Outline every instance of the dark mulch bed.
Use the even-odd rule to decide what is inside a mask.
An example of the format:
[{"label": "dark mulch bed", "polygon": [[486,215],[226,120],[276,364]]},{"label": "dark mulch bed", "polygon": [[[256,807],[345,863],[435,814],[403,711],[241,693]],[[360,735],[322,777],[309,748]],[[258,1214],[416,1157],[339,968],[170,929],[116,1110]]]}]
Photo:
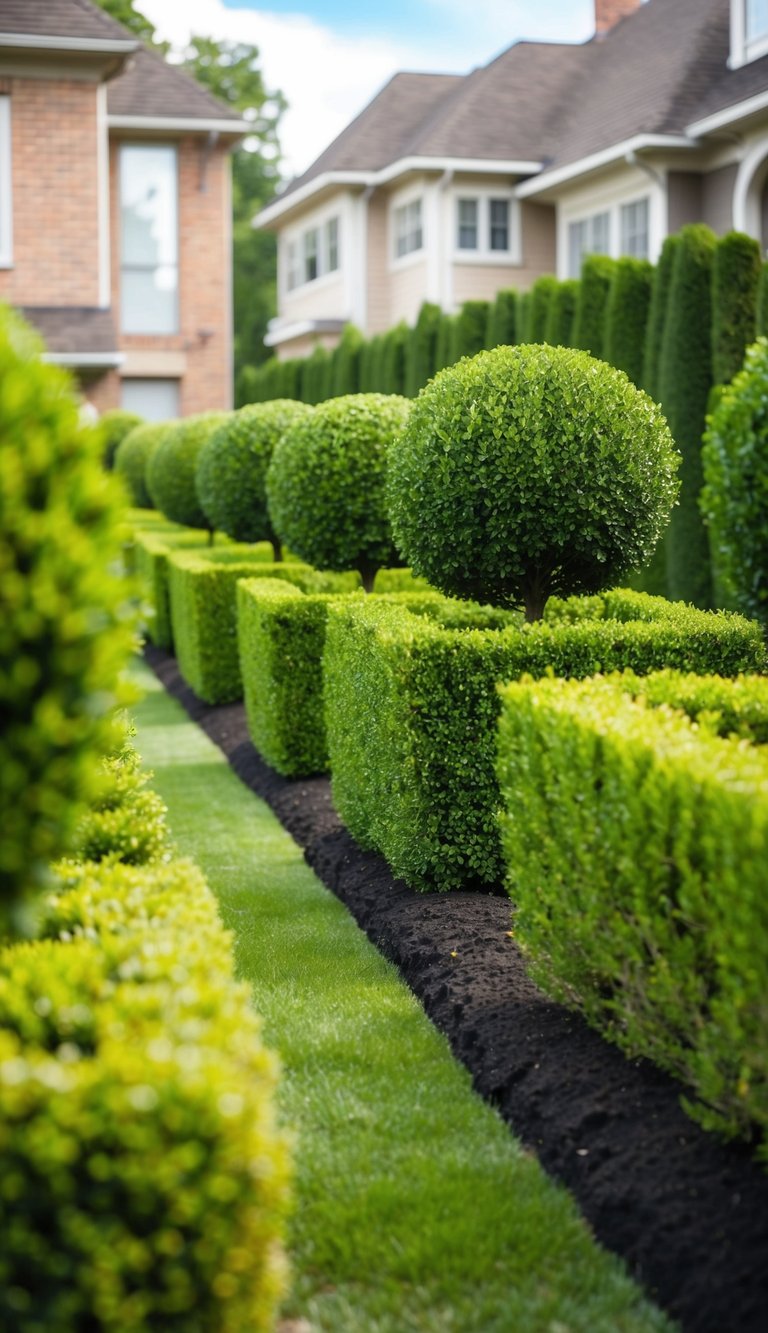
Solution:
[{"label": "dark mulch bed", "polygon": [[212,707],[202,704],[181,679],[173,657],[148,647],[146,659],[164,685],[222,750],[244,783],[269,803],[320,878],[345,904],[372,941],[394,963],[472,1075],[476,1087],[539,1158],[547,1171],[570,1187],[598,1240],[621,1256],[655,1300],[692,1333],[763,1333],[768,1327],[768,1179],[741,1145],[726,1145],[700,1130],[679,1108],[680,1087],[646,1061],[629,1061],[574,1015],[548,1000],[527,979],[517,947],[509,936],[510,906],[506,897],[465,893],[419,896],[393,877],[381,857],[361,850],[345,830],[333,808],[327,778],[287,781],[266,765],[249,741],[242,705]]}]

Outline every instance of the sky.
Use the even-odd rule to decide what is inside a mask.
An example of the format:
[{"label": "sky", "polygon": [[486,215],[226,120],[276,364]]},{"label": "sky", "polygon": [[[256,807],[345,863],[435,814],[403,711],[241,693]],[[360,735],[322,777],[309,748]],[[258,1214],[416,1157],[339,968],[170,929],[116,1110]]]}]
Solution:
[{"label": "sky", "polygon": [[261,67],[267,88],[282,91],[289,104],[279,126],[285,178],[301,173],[398,70],[462,73],[485,63],[518,39],[581,42],[593,33],[593,0],[367,0],[270,0],[266,6],[251,0],[142,0],[137,7],[157,26],[159,36],[181,47],[192,33],[222,39],[239,40],[259,46]]}]

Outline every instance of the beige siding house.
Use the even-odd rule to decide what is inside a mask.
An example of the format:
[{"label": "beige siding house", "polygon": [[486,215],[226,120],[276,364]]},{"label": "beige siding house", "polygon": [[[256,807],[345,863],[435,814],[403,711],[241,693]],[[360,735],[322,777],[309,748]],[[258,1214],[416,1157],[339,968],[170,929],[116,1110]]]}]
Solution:
[{"label": "beige siding house", "polygon": [[89,0],[0,0],[0,299],[19,307],[46,339],[48,359],[72,368],[88,401],[100,410],[122,405],[153,419],[230,406],[232,390],[231,235],[229,152],[248,127],[182,71],[167,64]]},{"label": "beige siding house", "polygon": [[257,216],[253,224],[276,231],[279,257],[278,312],[266,339],[281,358],[307,354],[318,341],[332,347],[350,320],[370,336],[404,319],[411,324],[425,299],[453,312],[467,299],[492,297],[503,286],[526,290],[540,275],[577,276],[586,253],[657,258],[665,236],[691,221],[706,221],[718,234],[737,227],[768,243],[768,0],[595,0],[595,37],[583,45],[520,42],[468,76],[399,73],[310,167]]}]

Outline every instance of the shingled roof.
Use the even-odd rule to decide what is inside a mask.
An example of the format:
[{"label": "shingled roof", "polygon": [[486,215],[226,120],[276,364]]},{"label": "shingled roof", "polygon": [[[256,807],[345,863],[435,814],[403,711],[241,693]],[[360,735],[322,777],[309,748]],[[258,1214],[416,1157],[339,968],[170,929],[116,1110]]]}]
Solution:
[{"label": "shingled roof", "polygon": [[108,84],[107,101],[109,117],[122,116],[227,122],[231,122],[233,133],[244,133],[245,125],[238,113],[215,97],[184,70],[167,62],[155,53],[142,46],[131,59],[125,71]]},{"label": "shingled roof", "polygon": [[73,363],[84,366],[107,359],[118,357],[118,343],[111,311],[93,307],[62,307],[24,306],[20,311],[43,337],[48,353],[54,357],[63,356]]},{"label": "shingled roof", "polygon": [[72,40],[136,43],[132,34],[89,0],[0,0],[0,33],[46,37],[61,37]]}]

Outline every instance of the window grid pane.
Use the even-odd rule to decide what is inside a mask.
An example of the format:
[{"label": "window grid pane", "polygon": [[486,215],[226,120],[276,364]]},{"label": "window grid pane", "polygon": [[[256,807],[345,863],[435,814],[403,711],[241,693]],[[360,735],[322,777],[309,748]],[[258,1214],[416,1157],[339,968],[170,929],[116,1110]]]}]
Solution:
[{"label": "window grid pane", "polygon": [[746,38],[747,42],[755,41],[762,37],[768,36],[768,0],[746,0]]},{"label": "window grid pane", "polygon": [[326,245],[327,271],[332,272],[338,270],[339,266],[338,219],[334,217],[328,220],[326,224]]},{"label": "window grid pane", "polygon": [[649,214],[648,199],[642,199],[627,205],[623,205],[620,212],[621,226],[621,254],[643,259],[647,259],[649,254]]},{"label": "window grid pane", "polygon": [[478,201],[474,199],[459,199],[458,204],[458,249],[474,250],[478,249]]},{"label": "window grid pane", "polygon": [[400,257],[419,250],[423,247],[423,234],[421,216],[421,200],[417,199],[395,210],[395,255]]},{"label": "window grid pane", "polygon": [[509,247],[509,200],[491,199],[490,204],[490,250],[495,251],[507,251]]},{"label": "window grid pane", "polygon": [[126,145],[121,150],[120,163],[121,319],[122,331],[128,333],[166,334],[178,331],[178,194],[176,149],[170,146]]}]

